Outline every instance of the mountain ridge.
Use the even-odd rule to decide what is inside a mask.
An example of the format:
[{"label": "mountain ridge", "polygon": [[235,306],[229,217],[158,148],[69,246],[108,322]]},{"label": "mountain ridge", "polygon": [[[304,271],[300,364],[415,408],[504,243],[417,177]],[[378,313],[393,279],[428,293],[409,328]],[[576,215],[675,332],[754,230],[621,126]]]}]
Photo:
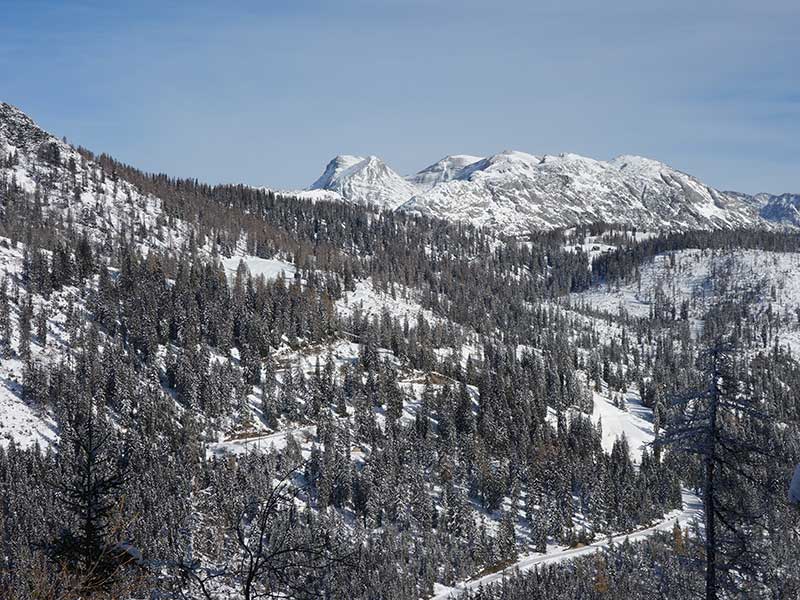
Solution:
[{"label": "mountain ridge", "polygon": [[[321,175],[308,189],[290,193],[315,199],[338,200],[392,210],[398,210],[486,227],[506,235],[523,236],[536,232],[601,222],[640,229],[667,230],[756,228],[761,229],[800,229],[800,194],[748,194],[714,189],[695,177],[656,160],[635,155],[623,155],[604,161],[569,153],[541,156],[514,150],[506,150],[487,157],[459,154],[449,155],[411,175],[403,177],[377,156],[339,155],[330,161]],[[4,102],[0,106],[0,138],[10,151],[40,158],[46,163],[50,152],[72,158],[80,172],[80,156],[70,145],[42,129],[21,109]],[[22,177],[22,184],[32,188],[36,184]]]},{"label": "mountain ridge", "polygon": [[[359,204],[376,204],[382,208],[406,211],[488,227],[508,235],[523,235],[540,230],[548,230],[603,221],[624,226],[654,229],[800,228],[800,196],[793,194],[772,195],[762,194],[751,195],[717,190],[693,176],[654,159],[635,155],[621,155],[606,161],[569,153],[539,156],[516,150],[506,150],[484,158],[468,155],[449,155],[403,179],[408,185],[399,184],[401,177],[383,161],[375,156],[368,158],[381,169],[366,170],[364,158],[339,155],[331,161],[323,174],[309,189],[334,191],[342,200]],[[349,159],[361,160],[345,169],[336,166],[349,163]]]}]

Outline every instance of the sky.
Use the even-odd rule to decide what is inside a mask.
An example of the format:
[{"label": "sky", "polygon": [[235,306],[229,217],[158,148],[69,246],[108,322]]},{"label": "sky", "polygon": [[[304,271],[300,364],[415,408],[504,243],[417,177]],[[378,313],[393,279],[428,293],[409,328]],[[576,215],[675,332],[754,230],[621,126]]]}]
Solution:
[{"label": "sky", "polygon": [[298,0],[160,2],[0,0],[0,100],[17,105],[48,131],[97,152],[104,152],[142,169],[212,182],[239,182],[281,189],[301,189],[314,181],[335,154],[379,155],[400,174],[411,174],[449,154],[489,155],[511,148],[539,155],[572,152],[600,159],[634,153],[661,160],[718,188],[749,192],[800,192],[800,3],[795,0],[642,0],[570,1]]}]

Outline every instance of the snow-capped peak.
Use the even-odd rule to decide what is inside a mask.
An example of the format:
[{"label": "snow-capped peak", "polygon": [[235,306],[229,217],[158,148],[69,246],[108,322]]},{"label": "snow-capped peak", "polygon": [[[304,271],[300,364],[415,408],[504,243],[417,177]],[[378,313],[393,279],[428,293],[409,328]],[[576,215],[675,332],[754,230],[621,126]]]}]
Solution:
[{"label": "snow-capped peak", "polygon": [[628,174],[635,174],[640,176],[653,177],[657,177],[664,172],[674,172],[677,170],[662,162],[649,158],[636,155],[620,155],[609,161],[610,165],[616,168],[620,171],[624,171]]},{"label": "snow-capped peak", "polygon": [[506,150],[488,157],[472,164],[463,170],[459,177],[461,179],[471,179],[474,173],[485,172],[500,174],[513,172],[519,169],[529,169],[540,163],[542,159],[534,155],[523,152],[512,150]]},{"label": "snow-capped peak", "polygon": [[313,183],[309,187],[309,189],[326,189],[333,184],[336,179],[342,172],[359,163],[365,160],[364,157],[349,155],[338,155],[328,163],[322,175]]},{"label": "snow-capped peak", "polygon": [[425,168],[409,178],[409,181],[424,188],[430,188],[440,183],[458,178],[465,167],[481,161],[482,157],[473,156],[471,155],[460,154],[458,155],[449,155],[441,159],[435,163]]},{"label": "snow-capped peak", "polygon": [[6,151],[13,150],[25,153],[37,153],[43,144],[54,144],[60,152],[68,154],[72,151],[68,145],[40,128],[27,114],[11,104],[0,102],[0,151],[5,145]]},{"label": "snow-capped peak", "polygon": [[394,209],[414,195],[419,190],[390,168],[379,158],[375,156],[361,157],[341,154],[329,162],[322,176],[311,185],[310,189],[322,189],[336,192],[346,200],[362,204],[373,204],[383,208]]}]

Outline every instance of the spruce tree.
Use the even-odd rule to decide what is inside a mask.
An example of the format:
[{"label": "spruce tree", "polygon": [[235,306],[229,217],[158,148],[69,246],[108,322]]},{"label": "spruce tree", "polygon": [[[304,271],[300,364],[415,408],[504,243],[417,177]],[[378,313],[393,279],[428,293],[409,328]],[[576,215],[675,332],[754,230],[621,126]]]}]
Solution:
[{"label": "spruce tree", "polygon": [[119,545],[121,532],[114,530],[112,521],[119,506],[120,494],[125,481],[129,456],[114,451],[113,429],[97,414],[94,398],[81,397],[77,403],[77,410],[70,427],[61,441],[61,455],[67,466],[63,483],[58,484],[58,498],[70,519],[54,541],[51,552],[54,559],[70,573],[78,577],[82,589],[89,593],[113,588],[122,570],[134,561],[134,556],[129,554]]}]

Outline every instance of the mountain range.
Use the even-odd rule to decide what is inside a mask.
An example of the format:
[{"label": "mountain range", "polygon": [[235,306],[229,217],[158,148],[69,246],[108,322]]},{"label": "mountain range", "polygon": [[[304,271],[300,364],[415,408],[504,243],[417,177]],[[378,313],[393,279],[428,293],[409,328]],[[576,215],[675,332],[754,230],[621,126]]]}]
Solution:
[{"label": "mountain range", "polygon": [[[459,154],[446,157],[412,175],[403,177],[377,156],[338,155],[329,162],[321,176],[306,189],[295,193],[300,196],[331,199],[389,210],[405,211],[484,227],[505,235],[525,236],[534,232],[601,222],[644,230],[787,229],[800,229],[800,194],[746,194],[733,191],[720,191],[687,174],[656,160],[626,154],[606,162],[574,154],[536,155],[510,150],[486,157]],[[80,157],[72,147],[38,127],[28,116],[15,107],[3,102],[0,106],[0,142],[18,155],[17,176],[20,184],[33,190],[35,174],[28,167],[52,152],[71,158],[80,172]],[[125,211],[121,189],[108,192],[105,211]],[[92,205],[94,200],[88,197],[74,200]]]},{"label": "mountain range", "polygon": [[331,197],[359,204],[372,204],[384,209],[406,211],[488,227],[506,235],[524,235],[532,232],[599,222],[651,230],[727,229],[800,227],[800,195],[747,194],[717,190],[694,177],[655,160],[627,154],[606,162],[574,154],[538,155],[509,150],[484,158],[467,155],[448,156],[410,176],[402,177],[377,156],[340,155],[330,161],[322,174],[302,195],[327,191]]}]

